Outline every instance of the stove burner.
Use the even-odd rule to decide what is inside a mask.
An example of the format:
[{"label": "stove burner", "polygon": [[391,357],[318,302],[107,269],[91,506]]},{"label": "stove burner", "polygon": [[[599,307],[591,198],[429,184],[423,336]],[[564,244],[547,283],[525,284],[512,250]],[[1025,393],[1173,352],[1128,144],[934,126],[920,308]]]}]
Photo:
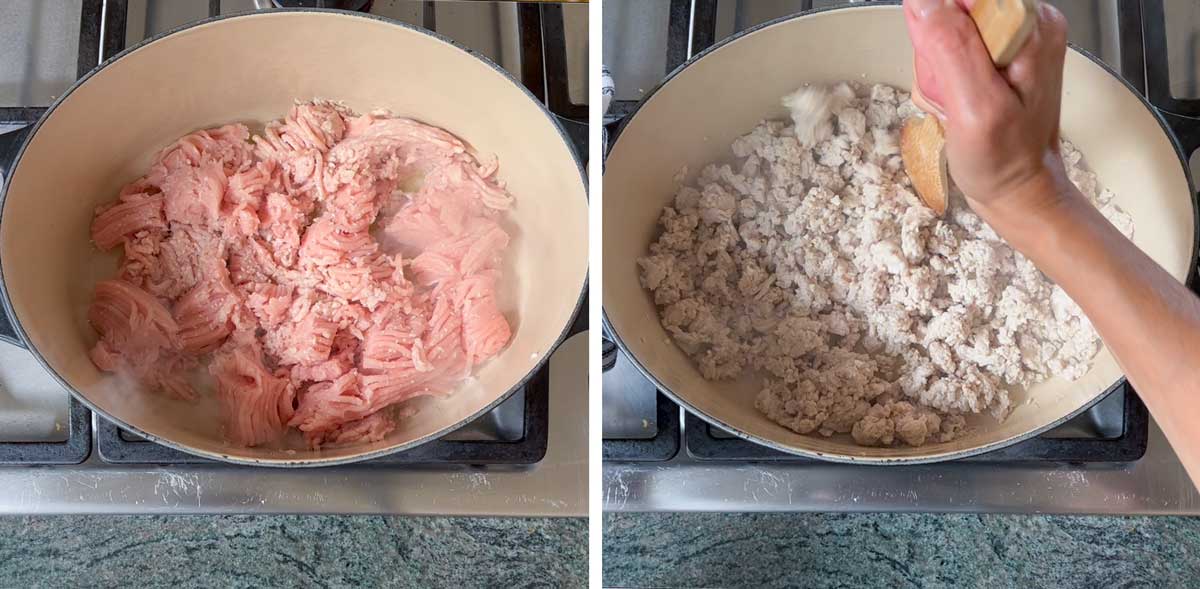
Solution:
[{"label": "stove burner", "polygon": [[370,10],[373,0],[269,0],[274,7],[283,8],[329,8],[353,11],[358,11],[365,12]]}]

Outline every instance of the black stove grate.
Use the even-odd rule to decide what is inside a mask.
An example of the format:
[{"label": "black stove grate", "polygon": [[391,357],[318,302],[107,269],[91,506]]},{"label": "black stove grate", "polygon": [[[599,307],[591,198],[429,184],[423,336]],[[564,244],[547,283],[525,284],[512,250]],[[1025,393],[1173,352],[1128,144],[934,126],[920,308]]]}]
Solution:
[{"label": "black stove grate", "polygon": [[[1121,0],[1118,7],[1122,47],[1126,48],[1127,28],[1129,42],[1135,49],[1128,65],[1122,62],[1122,74],[1147,96],[1151,103],[1161,112],[1177,138],[1185,155],[1190,158],[1200,147],[1200,100],[1178,98],[1172,95],[1168,62],[1168,41],[1165,26],[1150,26],[1149,23],[1166,23],[1164,0]],[[1139,57],[1141,63],[1132,60]]]},{"label": "black stove grate", "polygon": [[[409,450],[363,463],[382,466],[425,465],[529,465],[541,461],[547,450],[549,423],[549,367],[548,362],[525,382],[522,433],[518,440],[436,440]],[[565,57],[564,24],[561,6],[521,5],[522,64],[535,64],[539,71],[535,84],[525,83],[550,108],[564,128],[581,162],[587,159],[586,107],[568,102]],[[124,49],[129,0],[82,0],[77,76],[83,76],[101,62]],[[91,455],[93,435],[91,412],[73,397],[69,400],[68,440],[61,442],[0,442],[0,464],[52,465],[81,463]],[[96,419],[95,448],[100,459],[111,464],[201,464],[213,462],[129,434],[104,418]],[[17,151],[31,127],[44,113],[47,107],[0,107],[0,124],[24,127],[0,136],[0,176],[6,178]],[[0,308],[0,345],[19,344],[4,310]],[[587,312],[579,312],[568,331],[568,337],[588,329]],[[435,29],[435,3],[425,2],[424,25]],[[221,0],[209,0],[209,17],[221,14]],[[580,309],[587,309],[586,299]]]},{"label": "black stove grate", "polygon": [[680,448],[680,415],[679,406],[659,391],[656,401],[656,415],[657,431],[654,437],[647,439],[604,439],[602,446],[602,457],[605,461],[650,462],[666,461],[675,457]]},{"label": "black stove grate", "polygon": [[69,434],[66,440],[57,442],[8,442],[0,443],[0,465],[28,464],[45,465],[62,465],[79,464],[87,459],[92,449],[91,422],[91,412],[76,399],[71,398],[69,404],[67,429]]},{"label": "black stove grate", "polygon": [[[547,450],[549,406],[549,367],[543,367],[524,385],[524,425],[521,439],[514,441],[467,441],[439,439],[421,445],[413,449],[374,459],[362,464],[371,465],[443,465],[452,464],[475,465],[530,465],[541,461]],[[96,449],[100,458],[106,462],[116,464],[215,464],[215,462],[133,436],[108,420],[99,419],[96,434]]]},{"label": "black stove grate", "polygon": [[[1178,140],[1186,157],[1200,149],[1200,100],[1182,100],[1171,96],[1167,60],[1164,0],[1117,0],[1119,35],[1121,53],[1120,74],[1138,91],[1146,95],[1163,116]],[[1051,433],[997,451],[965,460],[976,462],[1013,462],[1094,463],[1135,461],[1143,457],[1148,442],[1149,418],[1147,409],[1131,386],[1125,383],[1115,388],[1111,395],[1119,396],[1120,435],[1109,436],[1056,437]],[[715,44],[717,0],[671,0],[665,75],[686,63],[689,54],[696,55]],[[812,460],[778,451],[719,431],[689,412],[684,412],[683,442],[689,455],[702,460],[765,461],[808,461]],[[661,424],[678,424],[679,407],[660,392],[658,402],[660,431],[658,437],[647,440],[603,440],[604,459],[625,461],[670,460],[677,452],[663,452],[662,447],[679,447],[679,441],[661,439],[682,436],[677,428]],[[636,109],[638,101],[615,101],[610,107],[609,148],[618,135],[624,118]],[[1200,284],[1194,267],[1187,283],[1200,294]],[[812,0],[800,3],[803,11],[812,9]],[[898,3],[893,0],[885,0],[880,3]]]}]

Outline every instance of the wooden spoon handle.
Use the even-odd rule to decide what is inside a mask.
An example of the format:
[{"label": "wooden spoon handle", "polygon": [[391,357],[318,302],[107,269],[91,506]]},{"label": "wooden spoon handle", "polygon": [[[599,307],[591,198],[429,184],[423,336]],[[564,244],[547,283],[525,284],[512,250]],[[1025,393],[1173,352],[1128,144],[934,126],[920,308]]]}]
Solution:
[{"label": "wooden spoon handle", "polygon": [[991,56],[992,60],[997,67],[1005,67],[1010,64],[1032,33],[1037,21],[1037,0],[976,0],[970,13]]},{"label": "wooden spoon handle", "polygon": [[[901,130],[901,153],[906,171],[918,195],[922,201],[940,216],[946,209],[949,186],[944,132],[938,120],[933,117],[910,118]],[[1001,68],[1008,66],[1024,45],[1033,31],[1037,21],[1038,0],[976,0],[969,12],[996,67]],[[912,95],[913,102],[924,111],[933,113],[932,107],[921,94],[919,86],[914,80]]]}]

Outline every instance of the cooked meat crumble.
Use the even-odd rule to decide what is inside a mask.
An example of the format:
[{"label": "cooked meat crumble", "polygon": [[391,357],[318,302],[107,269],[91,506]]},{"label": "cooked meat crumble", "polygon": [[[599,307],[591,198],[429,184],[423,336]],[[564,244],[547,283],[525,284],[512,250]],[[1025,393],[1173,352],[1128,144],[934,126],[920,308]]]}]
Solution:
[{"label": "cooked meat crumble", "polygon": [[[793,121],[766,120],[732,144],[732,162],[706,165],[692,184],[683,185],[660,217],[661,233],[639,263],[642,285],[652,293],[664,327],[708,380],[736,379],[749,370],[764,378],[755,406],[775,422],[799,433],[850,434],[859,445],[919,445],[952,440],[964,430],[965,415],[985,412],[1001,420],[1010,412],[1009,387],[1027,387],[1056,375],[1073,380],[1085,374],[1101,342],[1080,308],[1026,259],[1001,240],[968,206],[955,188],[945,217],[936,217],[913,193],[899,154],[898,137],[902,120],[917,113],[908,94],[886,85],[864,86],[850,81],[828,89],[804,88],[784,99]],[[1071,181],[1125,234],[1132,236],[1133,224],[1084,164],[1079,150],[1064,140],[1062,150]]]}]

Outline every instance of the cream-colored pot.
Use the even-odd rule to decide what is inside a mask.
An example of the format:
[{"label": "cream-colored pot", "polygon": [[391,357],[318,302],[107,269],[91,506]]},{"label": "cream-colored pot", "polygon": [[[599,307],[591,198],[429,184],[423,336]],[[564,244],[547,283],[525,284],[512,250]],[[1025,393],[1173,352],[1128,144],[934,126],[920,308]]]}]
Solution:
[{"label": "cream-colored pot", "polygon": [[[584,174],[563,131],[541,104],[497,66],[431,33],[375,17],[329,11],[274,11],[206,21],[141,44],[92,71],[57,101],[34,127],[9,174],[0,212],[0,275],[15,334],[62,384],[93,410],[135,432],[178,449],[217,460],[276,466],[324,465],[367,459],[410,448],[438,437],[490,410],[522,385],[562,340],[580,303],[587,273],[587,206]],[[386,440],[366,445],[312,452],[301,444],[279,449],[238,448],[225,443],[211,402],[195,406],[128,389],[91,365],[87,352],[97,338],[84,317],[96,280],[114,274],[117,257],[99,254],[90,243],[89,228],[96,205],[114,199],[120,187],[144,173],[156,151],[188,132],[235,121],[264,122],[284,115],[296,100],[316,97],[340,100],[359,112],[380,108],[450,130],[483,152],[499,156],[501,177],[518,203],[509,217],[514,230],[506,261],[501,306],[514,328],[513,340],[499,355],[478,370],[475,378],[446,398],[417,400],[420,416],[405,420]]]},{"label": "cream-colored pot", "polygon": [[[635,364],[667,394],[704,419],[748,439],[782,451],[830,460],[877,464],[929,462],[967,456],[997,449],[1045,431],[1090,407],[1124,379],[1110,351],[1101,350],[1088,374],[1072,383],[1058,377],[1028,389],[1013,391],[1015,411],[1004,423],[978,416],[966,436],[951,442],[918,447],[872,448],[856,446],[848,436],[827,437],[799,435],[766,419],[753,405],[757,385],[705,380],[660,325],[654,303],[640,285],[636,263],[658,231],[656,219],[674,194],[673,176],[684,166],[697,171],[709,162],[730,158],[729,145],[765,118],[787,118],[779,98],[803,84],[855,80],[911,87],[912,52],[900,6],[867,6],[806,14],[764,25],[716,47],[689,62],[653,92],[627,120],[607,158],[604,180],[603,297],[607,326]],[[1172,138],[1153,109],[1114,74],[1085,54],[1071,49],[1066,58],[1062,130],[1081,149],[1103,184],[1116,193],[1116,202],[1136,220],[1136,244],[1182,281],[1194,264],[1196,215],[1188,172]]]}]

